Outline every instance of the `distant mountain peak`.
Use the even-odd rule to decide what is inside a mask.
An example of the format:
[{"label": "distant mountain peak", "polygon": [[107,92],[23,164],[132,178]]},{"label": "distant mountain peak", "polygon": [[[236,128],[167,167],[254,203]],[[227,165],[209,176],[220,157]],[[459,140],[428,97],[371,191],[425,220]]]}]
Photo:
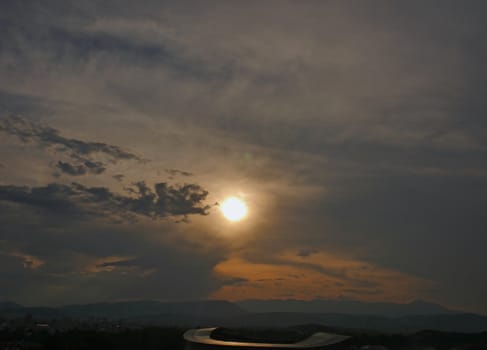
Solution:
[{"label": "distant mountain peak", "polygon": [[439,304],[429,302],[422,300],[417,300],[407,303],[375,302],[366,302],[355,300],[340,300],[318,299],[308,301],[302,300],[288,299],[290,300],[247,300],[236,303],[242,308],[250,312],[290,312],[323,313],[352,314],[361,315],[375,315],[391,317],[396,317],[412,315],[431,315],[457,313]]}]

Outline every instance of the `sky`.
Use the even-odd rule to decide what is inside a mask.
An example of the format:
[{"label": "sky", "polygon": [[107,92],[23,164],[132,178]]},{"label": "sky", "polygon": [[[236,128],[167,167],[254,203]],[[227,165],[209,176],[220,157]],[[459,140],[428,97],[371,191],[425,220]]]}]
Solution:
[{"label": "sky", "polygon": [[[0,1],[0,298],[32,306],[142,299],[169,300],[220,299],[319,299],[404,302],[424,300],[467,311],[487,313],[487,117],[487,42],[486,2],[482,1],[226,1]],[[249,214],[239,222],[226,221],[220,210],[222,201],[232,195],[245,201]]]}]

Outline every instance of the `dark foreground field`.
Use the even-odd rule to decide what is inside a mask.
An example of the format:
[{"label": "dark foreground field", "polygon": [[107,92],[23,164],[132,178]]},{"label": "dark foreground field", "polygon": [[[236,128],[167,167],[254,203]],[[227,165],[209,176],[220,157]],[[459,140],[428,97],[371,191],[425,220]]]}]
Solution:
[{"label": "dark foreground field", "polygon": [[[157,349],[180,350],[185,349],[185,343],[182,337],[187,328],[165,327],[147,327],[140,329],[127,329],[118,331],[92,330],[72,330],[55,333],[43,330],[34,330],[24,329],[0,331],[0,350],[15,349],[29,349],[72,350],[144,349],[148,350]],[[388,334],[375,332],[343,330],[340,332],[353,336],[346,343],[344,350],[366,350],[393,349],[404,350],[408,349],[435,350],[487,350],[487,332],[466,334],[431,331],[423,331],[408,335],[402,334]],[[276,341],[282,337],[283,342],[292,342],[315,330],[332,330],[326,327],[318,326],[301,326],[283,329],[261,329],[257,328],[233,329],[221,329],[216,332],[215,338],[226,340],[269,341]]]},{"label": "dark foreground field", "polygon": [[153,327],[141,329],[129,329],[118,332],[94,330],[72,330],[64,332],[51,334],[45,331],[26,332],[21,330],[13,332],[4,331],[0,332],[0,350],[16,349],[77,350],[106,350],[145,349],[149,350],[156,349],[160,350],[165,349],[173,349],[175,350],[184,349],[184,342],[182,335],[186,329],[178,328],[160,328]]}]

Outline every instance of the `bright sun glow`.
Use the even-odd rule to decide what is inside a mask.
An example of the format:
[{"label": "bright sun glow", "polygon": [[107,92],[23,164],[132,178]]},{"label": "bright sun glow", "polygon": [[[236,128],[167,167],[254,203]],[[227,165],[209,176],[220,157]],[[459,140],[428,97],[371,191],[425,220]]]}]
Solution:
[{"label": "bright sun glow", "polygon": [[221,210],[225,218],[230,221],[238,221],[242,219],[246,216],[247,212],[247,207],[245,203],[241,199],[234,197],[230,197],[225,199],[221,205]]}]

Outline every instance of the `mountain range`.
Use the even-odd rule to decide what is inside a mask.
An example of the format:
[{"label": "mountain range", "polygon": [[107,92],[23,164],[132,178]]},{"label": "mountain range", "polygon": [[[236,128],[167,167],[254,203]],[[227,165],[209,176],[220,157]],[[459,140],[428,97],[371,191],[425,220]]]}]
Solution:
[{"label": "mountain range", "polygon": [[206,301],[172,302],[148,301],[132,301],[71,305],[56,307],[27,307],[11,302],[0,302],[0,318],[19,318],[28,315],[36,319],[45,320],[68,318],[84,319],[103,318],[114,320],[122,320],[127,323],[146,325],[194,327],[200,326],[267,327],[286,327],[303,324],[320,324],[329,326],[353,329],[374,330],[386,332],[413,332],[425,329],[454,332],[487,332],[487,316],[451,310],[440,305],[421,301],[406,304],[388,303],[368,303],[357,301],[314,300],[310,301],[288,300],[251,300],[234,303],[226,301],[208,300]]},{"label": "mountain range", "polygon": [[449,309],[441,305],[419,300],[404,304],[398,303],[376,302],[365,302],[350,300],[330,300],[322,299],[306,301],[290,299],[291,300],[245,300],[236,304],[248,312],[260,312],[258,313],[279,312],[320,313],[333,313],[357,315],[372,315],[392,317],[398,317],[416,315],[431,315],[461,313],[461,312]]}]

